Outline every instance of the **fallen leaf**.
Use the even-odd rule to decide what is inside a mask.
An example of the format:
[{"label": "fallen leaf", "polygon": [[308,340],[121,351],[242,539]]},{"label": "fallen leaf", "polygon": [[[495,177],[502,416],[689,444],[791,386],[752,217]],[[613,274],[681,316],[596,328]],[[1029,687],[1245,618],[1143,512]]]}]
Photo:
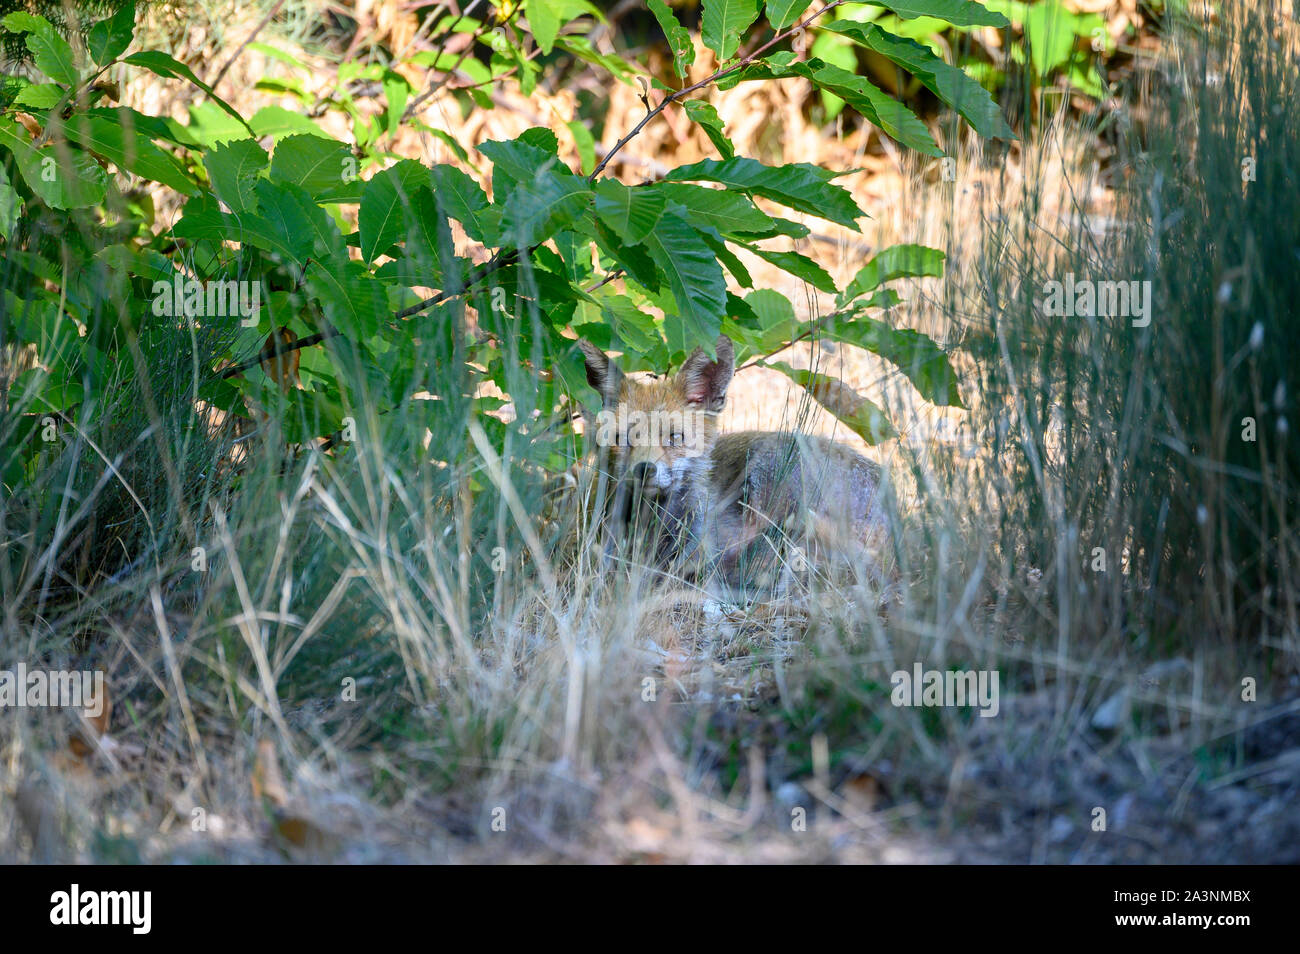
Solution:
[{"label": "fallen leaf", "polygon": [[16,112],[14,117],[28,132],[34,139],[40,136],[43,130],[38,120],[30,114],[23,112]]},{"label": "fallen leaf", "polygon": [[261,365],[265,373],[287,393],[291,388],[300,386],[299,375],[300,350],[296,350],[275,354],[277,347],[292,345],[298,340],[298,336],[286,326],[280,326],[277,330],[271,333],[266,340],[261,353],[262,357]]},{"label": "fallen leaf", "polygon": [[266,800],[277,808],[281,808],[288,803],[288,793],[282,776],[274,743],[268,739],[263,739],[258,743],[256,760],[251,779],[251,786],[255,799],[260,802]]}]

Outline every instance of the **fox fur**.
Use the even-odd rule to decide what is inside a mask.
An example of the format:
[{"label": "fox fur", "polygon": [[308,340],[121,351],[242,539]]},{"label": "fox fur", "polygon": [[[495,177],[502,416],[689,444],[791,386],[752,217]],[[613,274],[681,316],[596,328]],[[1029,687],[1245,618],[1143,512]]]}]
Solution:
[{"label": "fox fur", "polygon": [[698,348],[675,375],[645,382],[625,376],[609,357],[589,342],[580,340],[588,381],[602,396],[602,412],[588,421],[603,498],[598,505],[606,535],[604,551],[607,559],[637,558],[683,578],[725,588],[732,595],[769,591],[788,583],[792,573],[858,570],[879,580],[880,556],[888,533],[881,503],[882,468],[845,445],[818,436],[772,431],[718,432],[717,423],[734,371],[734,347],[725,335],[717,340],[714,359]]}]

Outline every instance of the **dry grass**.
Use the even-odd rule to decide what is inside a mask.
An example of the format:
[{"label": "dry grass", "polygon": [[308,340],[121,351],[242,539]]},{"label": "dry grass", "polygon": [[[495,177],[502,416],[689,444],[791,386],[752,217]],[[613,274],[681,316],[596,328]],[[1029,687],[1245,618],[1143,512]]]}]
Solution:
[{"label": "dry grass", "polygon": [[[1154,641],[1125,622],[1134,587],[1093,585],[1071,557],[1052,567],[1027,562],[997,525],[1017,487],[997,452],[968,436],[995,420],[968,352],[958,352],[968,412],[922,405],[869,354],[798,347],[788,360],[836,375],[891,408],[907,434],[895,447],[868,450],[892,472],[902,599],[882,609],[872,587],[817,587],[788,602],[735,608],[601,571],[583,548],[562,559],[523,532],[526,554],[478,593],[465,497],[425,495],[387,467],[385,447],[371,447],[352,472],[320,460],[286,486],[267,481],[250,513],[217,520],[221,551],[202,587],[151,580],[101,612],[105,594],[86,594],[75,631],[52,619],[28,642],[58,645],[64,665],[88,658],[106,671],[115,710],[105,733],[72,716],[14,715],[0,734],[0,860],[199,860],[723,862],[1248,861],[1292,859],[1299,828],[1293,802],[1300,724],[1293,632],[1277,636],[1288,650],[1269,657],[1253,645]],[[956,182],[943,182],[935,167],[903,158],[871,131],[822,131],[805,120],[806,87],[748,85],[713,97],[741,154],[861,170],[842,179],[872,218],[860,236],[809,220],[818,237],[799,245],[843,284],[875,249],[910,241],[946,249],[949,278],[915,283],[890,319],[954,345],[979,332],[988,294],[990,236],[1000,229],[1033,237],[1021,254],[1046,258],[1117,213],[1091,134],[1061,116],[1028,141],[994,157],[963,141]],[[890,675],[918,662],[1002,673],[1000,716],[984,720],[966,708],[912,709],[890,705]],[[786,379],[756,368],[737,377],[723,427],[790,426],[856,440],[790,391]],[[574,117],[575,94],[566,91],[525,100],[503,92],[501,109],[465,120],[436,102],[427,117],[467,146]],[[630,179],[707,154],[706,140],[675,118],[650,128],[619,172]],[[257,19],[216,8],[176,40],[182,57],[222,60]],[[485,453],[474,476],[501,498],[496,525],[533,527],[511,500],[525,491]],[[227,75],[225,92],[245,113],[271,100],[251,92],[252,80],[277,66],[247,50]],[[785,291],[807,316],[827,312],[829,302],[754,258],[755,284]],[[633,89],[614,85],[605,119],[606,147],[642,110]],[[440,141],[403,132],[393,148],[426,162],[449,159]],[[126,103],[182,110],[171,89],[145,83],[128,88]],[[1259,678],[1261,702],[1252,709],[1235,704],[1243,674]],[[1108,811],[1108,832],[1089,830],[1097,807]],[[1002,280],[1021,280],[1010,261]]]}]

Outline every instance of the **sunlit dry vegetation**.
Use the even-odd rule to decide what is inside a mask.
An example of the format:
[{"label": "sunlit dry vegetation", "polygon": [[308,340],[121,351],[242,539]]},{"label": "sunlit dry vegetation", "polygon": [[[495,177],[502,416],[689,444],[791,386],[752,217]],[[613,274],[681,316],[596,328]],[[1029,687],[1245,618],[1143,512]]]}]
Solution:
[{"label": "sunlit dry vegetation", "polygon": [[[1300,288],[1300,60],[1288,4],[1128,0],[912,3],[949,18],[896,16],[890,4],[756,3],[750,20],[720,32],[703,3],[522,3],[262,2],[99,4],[48,26],[7,19],[0,118],[0,667],[102,672],[102,709],[9,707],[0,721],[0,861],[466,861],[1271,862],[1297,860],[1300,608],[1294,337]],[[608,563],[589,506],[591,443],[579,336],[616,355],[630,374],[663,374],[722,332],[738,342],[738,370],[720,427],[806,430],[850,443],[886,469],[887,575],[846,580],[808,572],[792,590],[734,603],[693,582]],[[894,677],[914,668],[997,674],[997,707],[897,705]],[[264,297],[252,316],[160,311],[156,281],[254,281]],[[1149,283],[1149,315],[1052,314],[1048,288],[1068,280]],[[48,30],[71,37],[69,62],[25,40]],[[897,260],[888,278],[867,284],[863,266]]]}]

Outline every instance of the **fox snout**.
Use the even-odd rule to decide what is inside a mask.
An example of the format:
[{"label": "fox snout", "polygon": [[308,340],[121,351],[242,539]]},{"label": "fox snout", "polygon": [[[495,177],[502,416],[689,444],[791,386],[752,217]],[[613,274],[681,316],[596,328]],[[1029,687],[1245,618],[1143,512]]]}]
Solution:
[{"label": "fox snout", "polygon": [[668,489],[659,485],[656,465],[649,462],[642,462],[634,465],[619,483],[616,494],[622,499],[626,518],[631,518],[643,505],[652,503]]},{"label": "fox snout", "polygon": [[634,465],[628,478],[633,486],[638,489],[641,493],[653,496],[672,486],[672,475],[668,468],[661,462],[654,462],[642,461]]},{"label": "fox snout", "polygon": [[664,501],[672,494],[674,489],[671,471],[661,463],[642,461],[632,465],[616,486],[615,494],[616,508],[625,524],[635,522],[636,515],[643,511],[656,512]]}]

